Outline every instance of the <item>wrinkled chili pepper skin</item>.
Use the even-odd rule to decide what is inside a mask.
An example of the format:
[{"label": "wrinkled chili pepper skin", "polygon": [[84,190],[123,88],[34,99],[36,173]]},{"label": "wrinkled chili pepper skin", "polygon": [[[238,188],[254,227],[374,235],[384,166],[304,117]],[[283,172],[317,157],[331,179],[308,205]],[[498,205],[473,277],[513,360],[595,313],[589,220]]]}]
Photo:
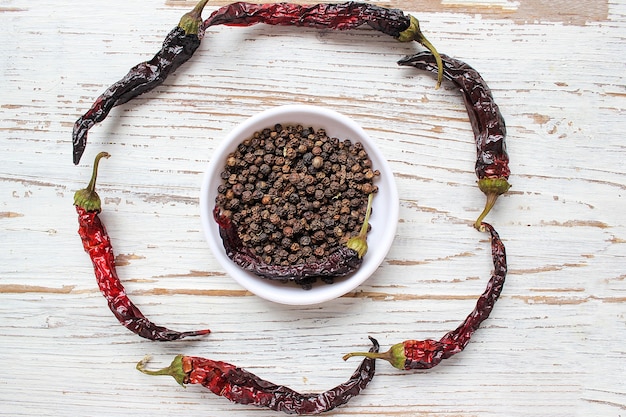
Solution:
[{"label": "wrinkled chili pepper skin", "polygon": [[146,318],[137,307],[129,298],[116,272],[115,261],[111,240],[99,216],[101,209],[101,200],[95,188],[99,163],[102,158],[107,158],[111,156],[106,152],[100,152],[95,158],[91,179],[87,187],[77,191],[74,195],[74,204],[78,215],[79,233],[84,248],[92,262],[97,283],[111,310],[117,319],[127,328],[140,336],[151,340],[164,341],[175,340],[190,336],[210,334],[210,330],[205,330],[186,332],[178,332],[156,325]]},{"label": "wrinkled chili pepper skin", "polygon": [[[490,224],[482,222],[481,228],[490,233],[492,258],[494,269],[485,290],[478,299],[474,309],[458,327],[444,335],[439,341],[431,339],[423,340],[409,340],[393,345],[389,351],[378,354],[372,354],[368,357],[383,359],[388,361],[395,367],[402,370],[421,369],[429,369],[435,367],[442,361],[464,350],[470,340],[472,335],[489,316],[503,289],[507,272],[506,250],[504,245],[495,229]],[[354,356],[367,356],[367,353],[352,353],[344,356],[344,360]]]},{"label": "wrinkled chili pepper skin", "polygon": [[73,151],[73,164],[78,164],[86,147],[88,131],[96,124],[104,120],[108,115],[112,108],[121,105],[138,96],[153,89],[164,82],[167,77],[180,66],[191,58],[201,43],[201,39],[198,33],[201,22],[201,13],[208,0],[200,0],[193,10],[183,15],[177,27],[170,31],[166,37],[159,52],[157,52],[151,60],[136,65],[120,80],[112,85],[96,99],[89,110],[75,122],[72,135]]},{"label": "wrinkled chili pepper skin", "polygon": [[[461,90],[473,130],[477,149],[477,159],[475,167],[476,174],[479,179],[490,178],[499,178],[508,179],[510,174],[509,161],[505,142],[506,132],[505,121],[494,99],[490,89],[479,73],[465,62],[441,54],[444,67],[444,77],[452,82]],[[432,72],[437,72],[437,66],[433,55],[427,52],[423,52],[407,57],[399,61],[398,65],[409,66]]]},{"label": "wrinkled chili pepper skin", "polygon": [[485,207],[474,223],[474,227],[480,230],[483,220],[494,206],[498,196],[507,192],[511,186],[508,181],[510,173],[508,156],[505,143],[506,129],[504,120],[487,84],[477,71],[462,61],[440,54],[436,57],[428,53],[419,53],[412,56],[406,57],[398,62],[399,65],[411,66],[428,71],[435,72],[452,81],[461,91],[473,130],[475,138],[477,153],[475,171],[478,178],[478,187],[487,197]]},{"label": "wrinkled chili pepper skin", "polygon": [[[260,378],[254,374],[231,364],[199,357],[193,357],[178,355],[169,367],[159,371],[151,371],[145,370],[143,361],[136,366],[139,371],[152,375],[172,375],[181,385],[190,384],[199,384],[207,388],[215,394],[226,398],[232,402],[266,408],[288,414],[311,415],[323,413],[331,410],[346,403],[365,389],[375,374],[375,360],[367,358],[363,360],[357,369],[347,381],[333,388],[321,393],[300,393],[283,385],[278,385]],[[379,346],[377,341],[370,337],[373,345],[369,352],[378,352]]]},{"label": "wrinkled chili pepper skin", "polygon": [[311,263],[285,266],[279,265],[268,265],[246,247],[241,240],[235,226],[229,218],[220,213],[219,207],[216,206],[213,212],[214,219],[218,225],[220,234],[227,256],[242,269],[267,279],[286,281],[292,281],[308,290],[318,277],[328,283],[332,283],[332,278],[344,276],[358,269],[363,261],[356,250],[344,246],[339,248],[328,256],[324,261]]},{"label": "wrinkled chili pepper skin", "polygon": [[92,261],[97,282],[100,290],[106,299],[110,309],[119,322],[134,333],[147,339],[158,341],[171,341],[193,336],[208,334],[209,330],[181,332],[171,330],[153,323],[143,315],[139,309],[129,298],[116,272],[114,256],[110,238],[99,216],[97,211],[88,211],[76,205],[79,227],[78,232],[80,236],[85,250],[89,255]]},{"label": "wrinkled chili pepper skin", "polygon": [[482,226],[491,234],[491,247],[494,270],[485,290],[478,300],[475,307],[460,326],[444,335],[439,341],[429,340],[421,341],[411,340],[403,342],[405,359],[404,370],[415,369],[426,369],[434,367],[442,361],[464,350],[470,340],[472,335],[489,316],[503,289],[507,272],[506,250],[497,232],[490,224],[482,223]]},{"label": "wrinkled chili pepper skin", "polygon": [[257,4],[245,2],[237,2],[220,8],[204,21],[200,28],[202,35],[208,27],[216,25],[241,26],[249,26],[261,23],[273,25],[305,27],[323,29],[346,30],[353,29],[365,24],[376,30],[393,37],[402,42],[416,41],[425,47],[437,57],[439,68],[437,82],[437,89],[443,79],[442,67],[437,50],[423,34],[420,29],[418,20],[410,15],[405,15],[400,9],[391,9],[360,2],[349,2],[333,4],[322,3],[313,5],[303,5],[288,3]]},{"label": "wrinkled chili pepper skin", "polygon": [[78,164],[86,147],[88,131],[96,124],[104,120],[108,115],[112,108],[121,105],[138,96],[153,89],[164,82],[167,77],[181,65],[190,59],[200,44],[200,40],[196,34],[187,35],[182,28],[176,27],[168,35],[164,41],[161,50],[150,60],[134,66],[123,78],[112,85],[94,101],[90,109],[75,122],[73,130],[73,164]]},{"label": "wrinkled chili pepper skin", "polygon": [[404,14],[401,10],[385,8],[365,3],[353,2],[334,4],[327,4],[303,5],[288,3],[258,4],[243,2],[236,2],[216,10],[201,26],[205,29],[212,25],[249,26],[259,23],[274,25],[284,25],[306,27],[322,29],[348,30],[366,24],[376,30],[396,38],[410,26],[410,17]]}]

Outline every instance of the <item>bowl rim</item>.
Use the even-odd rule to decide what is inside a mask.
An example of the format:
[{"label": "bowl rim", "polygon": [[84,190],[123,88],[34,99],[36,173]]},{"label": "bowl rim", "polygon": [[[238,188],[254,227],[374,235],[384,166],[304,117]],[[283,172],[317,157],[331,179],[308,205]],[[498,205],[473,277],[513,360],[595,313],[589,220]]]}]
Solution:
[{"label": "bowl rim", "polygon": [[[219,144],[212,155],[202,180],[199,205],[202,226],[205,237],[214,256],[230,277],[250,292],[266,300],[287,305],[309,305],[322,303],[343,296],[365,282],[378,268],[385,258],[394,240],[399,214],[399,199],[393,173],[384,157],[374,142],[360,126],[347,116],[325,107],[301,104],[274,107],[257,113],[235,127]],[[379,190],[373,201],[373,209],[371,218],[372,230],[368,235],[368,251],[359,270],[345,277],[337,278],[333,284],[316,283],[311,290],[304,290],[298,286],[265,279],[243,270],[227,257],[220,237],[218,227],[212,216],[217,186],[222,179],[215,178],[223,168],[227,155],[234,150],[239,143],[259,130],[273,126],[278,123],[285,125],[301,124],[306,127],[325,128],[330,136],[337,137],[341,140],[349,139],[353,142],[361,142],[373,163],[374,168],[382,172],[377,183]],[[350,134],[334,134],[333,130],[344,130]],[[305,120],[319,120],[319,124]],[[385,216],[377,215],[376,212],[384,212]]]}]

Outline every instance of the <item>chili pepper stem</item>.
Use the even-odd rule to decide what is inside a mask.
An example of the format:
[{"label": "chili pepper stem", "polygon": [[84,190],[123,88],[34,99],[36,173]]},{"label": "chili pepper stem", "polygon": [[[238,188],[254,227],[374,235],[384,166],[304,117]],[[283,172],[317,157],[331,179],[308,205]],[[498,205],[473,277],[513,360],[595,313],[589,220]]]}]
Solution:
[{"label": "chili pepper stem", "polygon": [[363,258],[366,253],[368,249],[367,240],[367,235],[369,224],[369,220],[371,213],[372,209],[372,205],[374,194],[370,193],[368,197],[368,201],[365,218],[358,236],[349,239],[346,244],[347,247],[354,250],[358,253],[359,258]]},{"label": "chili pepper stem", "polygon": [[435,58],[437,64],[438,70],[437,81],[435,89],[439,89],[442,83],[443,79],[443,64],[442,59],[440,55],[434,46],[422,35],[418,42],[428,49],[432,53]]},{"label": "chili pepper stem", "polygon": [[183,355],[178,355],[174,358],[172,362],[168,367],[158,370],[149,370],[145,368],[145,365],[151,360],[151,356],[147,355],[141,360],[136,364],[136,369],[145,374],[155,376],[163,375],[167,375],[172,376],[183,388],[187,387],[184,385],[185,379],[187,376],[183,369]]},{"label": "chili pepper stem", "polygon": [[404,343],[398,343],[390,347],[392,348],[385,352],[352,352],[345,355],[342,358],[344,361],[352,357],[364,357],[372,359],[380,359],[388,361],[392,366],[398,369],[404,369],[406,358],[404,351]]},{"label": "chili pepper stem", "polygon": [[409,15],[410,21],[410,26],[405,31],[401,32],[398,38],[399,42],[409,42],[415,40],[429,50],[435,58],[438,70],[436,89],[439,89],[443,80],[444,71],[442,58],[434,46],[423,34],[420,28],[418,19],[411,15]]},{"label": "chili pepper stem", "polygon": [[481,226],[484,219],[494,206],[499,195],[506,193],[511,186],[505,178],[484,178],[478,181],[478,185],[481,190],[487,196],[485,207],[475,222],[474,227],[478,230],[483,231]]},{"label": "chili pepper stem", "polygon": [[204,8],[208,2],[208,0],[200,0],[193,9],[189,12],[183,15],[180,21],[178,26],[184,30],[186,35],[193,34],[198,34],[200,25],[202,21],[201,15]]},{"label": "chili pepper stem", "polygon": [[474,227],[480,231],[484,231],[481,227],[484,219],[494,206],[496,202],[499,195],[494,193],[486,194],[486,198],[487,197],[485,206],[483,210],[475,222]]},{"label": "chili pepper stem", "polygon": [[99,196],[95,190],[96,181],[99,163],[102,158],[108,158],[111,156],[106,152],[101,152],[95,157],[91,179],[87,187],[76,192],[74,196],[74,205],[84,208],[87,211],[101,211],[101,201]]}]

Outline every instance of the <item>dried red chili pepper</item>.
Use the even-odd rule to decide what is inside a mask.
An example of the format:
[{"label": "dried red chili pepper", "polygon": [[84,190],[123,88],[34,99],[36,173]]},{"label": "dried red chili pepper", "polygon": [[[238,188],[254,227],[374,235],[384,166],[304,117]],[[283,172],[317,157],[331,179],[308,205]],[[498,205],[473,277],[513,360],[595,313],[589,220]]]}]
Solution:
[{"label": "dried red chili pepper", "polygon": [[[345,30],[353,29],[365,24],[402,42],[416,41],[428,49],[438,59],[439,55],[435,48],[426,38],[420,29],[418,20],[414,16],[404,14],[400,9],[390,9],[361,2],[348,2],[336,4],[327,4],[303,5],[288,3],[254,4],[245,2],[237,2],[221,8],[212,13],[203,23],[201,27],[202,33],[208,27],[216,25],[241,26],[249,26],[259,23],[275,25],[307,27],[324,29]],[[439,63],[440,67],[437,84],[437,88],[441,83],[443,76],[443,66]]]},{"label": "dried red chili pepper", "polygon": [[[145,358],[137,364],[137,370],[149,375],[170,375],[183,387],[187,384],[200,384],[207,388],[217,395],[222,396],[235,403],[252,405],[292,414],[318,414],[326,412],[346,403],[364,389],[374,377],[375,371],[375,359],[365,358],[350,378],[344,383],[322,393],[299,393],[290,388],[283,385],[278,385],[262,379],[252,373],[228,363],[197,357],[178,355],[167,368],[156,371],[144,369],[150,358]],[[369,352],[378,352],[378,342],[370,337],[373,345]]]},{"label": "dried red chili pepper", "polygon": [[[441,54],[444,77],[452,81],[461,90],[473,130],[477,149],[477,159],[475,167],[479,187],[487,197],[485,208],[475,222],[475,228],[479,228],[483,220],[494,205],[499,195],[507,192],[510,187],[508,180],[510,174],[509,161],[505,143],[506,129],[503,117],[486,82],[477,71],[464,62]],[[398,64],[434,72],[438,71],[438,61],[431,54],[424,52],[400,60]]]},{"label": "dried red chili pepper", "polygon": [[182,17],[177,27],[170,32],[165,39],[159,52],[150,60],[134,66],[123,78],[112,85],[103,93],[99,96],[88,111],[76,121],[73,130],[73,164],[78,164],[87,144],[87,134],[92,127],[105,119],[113,107],[123,104],[137,96],[153,89],[164,82],[167,77],[181,65],[190,59],[199,46],[201,41],[198,35],[199,27],[202,22],[201,13],[208,0],[200,0],[193,10]]},{"label": "dried red chili pepper", "polygon": [[109,157],[109,153],[101,152],[96,156],[91,179],[87,188],[77,191],[74,197],[74,203],[78,215],[79,227],[78,232],[82,240],[84,249],[89,255],[93,264],[96,278],[99,288],[106,299],[111,310],[117,319],[127,328],[140,336],[151,340],[164,341],[170,341],[192,336],[204,335],[210,333],[209,329],[204,330],[183,332],[174,331],[154,324],[142,314],[138,307],[130,300],[116,272],[114,256],[110,238],[99,216],[101,209],[101,201],[95,189],[98,166],[100,159]]},{"label": "dried red chili pepper", "polygon": [[369,222],[374,194],[369,194],[365,218],[358,235],[348,240],[345,246],[339,248],[333,252],[323,261],[319,262],[284,266],[266,264],[243,244],[235,226],[228,217],[222,214],[217,205],[213,212],[214,218],[219,227],[219,231],[227,256],[243,269],[267,279],[286,281],[292,281],[306,289],[310,289],[317,278],[321,278],[328,283],[332,283],[332,278],[344,276],[359,268],[368,249],[367,236]]},{"label": "dried red chili pepper", "polygon": [[481,229],[489,231],[491,238],[491,247],[494,270],[484,293],[480,296],[474,309],[460,326],[444,335],[439,341],[430,339],[424,340],[408,340],[394,345],[386,352],[381,353],[359,352],[350,353],[344,356],[344,360],[354,356],[362,356],[387,360],[396,368],[405,370],[414,369],[429,369],[439,364],[442,360],[446,359],[463,350],[469,342],[472,335],[478,329],[482,322],[488,318],[495,304],[501,293],[504,284],[507,271],[507,265],[505,247],[498,234],[492,226],[486,223],[481,223]]}]

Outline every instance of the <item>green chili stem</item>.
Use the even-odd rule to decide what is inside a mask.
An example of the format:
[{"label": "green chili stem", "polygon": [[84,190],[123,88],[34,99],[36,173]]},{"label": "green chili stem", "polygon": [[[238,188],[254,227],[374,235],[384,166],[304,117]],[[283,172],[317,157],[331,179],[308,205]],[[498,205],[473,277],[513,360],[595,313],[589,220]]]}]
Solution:
[{"label": "green chili stem", "polygon": [[438,72],[436,88],[437,89],[441,86],[443,79],[443,62],[440,55],[434,46],[423,34],[420,28],[418,19],[411,15],[409,15],[410,21],[410,26],[405,31],[401,32],[399,37],[397,39],[402,42],[407,42],[415,40],[429,50],[435,58],[437,64]]},{"label": "green chili stem", "polygon": [[87,189],[91,191],[91,192],[95,192],[95,188],[99,163],[102,158],[109,158],[110,156],[111,155],[106,152],[100,152],[96,157],[94,161],[94,164],[90,181],[87,187]]},{"label": "green chili stem", "polygon": [[506,178],[483,178],[477,182],[480,189],[487,196],[485,207],[475,222],[474,227],[480,231],[482,222],[494,206],[499,195],[506,193],[510,188],[511,186]]},{"label": "green chili stem", "polygon": [[95,158],[91,178],[87,187],[76,192],[74,196],[74,205],[81,207],[88,211],[101,211],[101,201],[99,196],[95,189],[99,163],[102,158],[108,158],[111,156],[106,152],[100,152]]},{"label": "green chili stem", "polygon": [[498,198],[498,194],[491,193],[486,195],[487,198],[485,206],[483,210],[475,222],[474,227],[479,230],[481,230],[481,226],[482,222],[494,206]]},{"label": "green chili stem", "polygon": [[345,361],[353,357],[364,357],[372,359],[383,359],[388,360],[387,355],[390,352],[384,352],[380,353],[376,352],[352,352],[343,356],[342,359]]},{"label": "green chili stem", "polygon": [[151,357],[147,354],[142,360],[137,363],[136,369],[145,374],[155,376],[166,375],[171,376],[182,386],[186,388],[184,382],[187,376],[183,369],[183,355],[177,355],[169,366],[165,368],[158,370],[149,370],[144,367],[150,361]]},{"label": "green chili stem", "polygon": [[367,240],[367,235],[369,224],[369,220],[371,213],[372,209],[372,205],[374,193],[370,193],[368,197],[368,201],[365,218],[359,233],[356,237],[350,238],[346,244],[347,247],[356,251],[361,259],[365,255],[368,249]]},{"label": "green chili stem", "polygon": [[404,351],[404,343],[401,342],[394,345],[386,352],[354,352],[346,354],[341,358],[345,361],[352,357],[364,357],[372,359],[381,359],[389,362],[393,366],[398,369],[404,369],[406,358]]},{"label": "green chili stem", "polygon": [[199,27],[202,22],[201,14],[204,8],[208,2],[208,0],[200,0],[194,8],[189,12],[183,15],[180,21],[178,26],[184,30],[187,35],[193,34],[197,35],[199,31]]},{"label": "green chili stem", "polygon": [[417,41],[429,50],[433,55],[436,61],[438,70],[437,82],[435,89],[439,89],[442,83],[443,79],[443,63],[442,59],[440,55],[433,45],[423,36]]}]

